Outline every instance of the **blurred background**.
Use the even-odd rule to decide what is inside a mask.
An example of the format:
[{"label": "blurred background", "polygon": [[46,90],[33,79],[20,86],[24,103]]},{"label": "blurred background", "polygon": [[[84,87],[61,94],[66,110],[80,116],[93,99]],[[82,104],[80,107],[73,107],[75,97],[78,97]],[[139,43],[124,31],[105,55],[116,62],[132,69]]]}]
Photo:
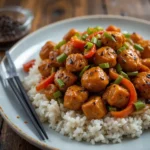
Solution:
[{"label": "blurred background", "polygon": [[[11,6],[19,6],[23,8],[31,10],[34,16],[30,32],[32,32],[38,29],[39,28],[57,21],[65,19],[74,17],[87,15],[102,14],[109,14],[114,15],[129,16],[143,19],[148,20],[150,20],[150,0],[0,0],[0,9],[4,7]],[[39,150],[39,149],[33,146],[24,140],[15,133],[10,129],[5,121],[0,117],[0,150]],[[0,57],[4,56],[4,52],[0,52]],[[0,33],[2,32],[0,27]]]}]

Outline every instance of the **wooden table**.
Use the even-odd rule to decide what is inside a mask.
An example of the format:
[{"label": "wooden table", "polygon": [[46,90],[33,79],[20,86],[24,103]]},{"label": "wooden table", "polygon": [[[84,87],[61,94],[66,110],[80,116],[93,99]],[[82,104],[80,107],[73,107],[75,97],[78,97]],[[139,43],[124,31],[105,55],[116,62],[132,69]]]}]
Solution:
[{"label": "wooden table", "polygon": [[[32,10],[35,16],[32,27],[31,32],[36,30],[41,27],[49,24],[56,21],[60,20],[77,16],[89,15],[98,14],[106,14],[123,15],[135,17],[150,20],[150,0],[0,0],[0,7],[2,7],[10,5],[18,5]],[[0,150],[37,150],[39,149],[35,147],[30,144],[21,138],[15,133],[10,128],[4,120],[3,120],[0,115]],[[0,52],[0,56],[4,56],[4,52]]]}]

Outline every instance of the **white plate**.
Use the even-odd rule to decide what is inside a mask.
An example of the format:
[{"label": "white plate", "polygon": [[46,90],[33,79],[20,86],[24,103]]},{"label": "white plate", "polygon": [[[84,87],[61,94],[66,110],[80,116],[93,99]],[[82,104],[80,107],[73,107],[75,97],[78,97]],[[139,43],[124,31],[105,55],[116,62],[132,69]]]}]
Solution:
[{"label": "white plate", "polygon": [[[3,117],[7,122],[13,129],[15,131],[22,137],[31,143],[41,148],[46,149],[77,150],[81,149],[84,150],[93,150],[91,149],[98,150],[100,149],[105,150],[134,150],[132,149],[141,150],[150,150],[150,141],[149,143],[150,136],[149,132],[145,132],[140,138],[123,140],[123,142],[119,144],[110,144],[108,145],[104,144],[100,144],[92,145],[88,143],[84,142],[78,142],[74,140],[71,140],[67,137],[63,136],[56,132],[48,128],[48,125],[44,125],[50,140],[44,141],[40,141],[35,134],[34,128],[28,119],[22,108],[15,98],[10,89],[5,90],[3,86],[0,82],[0,111]],[[133,18],[114,16],[101,16],[89,16],[71,19],[65,20],[45,27],[29,35],[19,42],[12,48],[10,52],[18,71],[21,78],[25,75],[22,71],[22,64],[31,59],[37,57],[38,53],[45,41],[50,40],[56,42],[60,41],[64,34],[71,28],[75,28],[79,30],[84,31],[87,27],[101,25],[99,26],[105,27],[111,24],[119,26],[123,30],[131,32],[137,32],[142,35],[146,39],[148,39],[150,34],[150,22],[137,19]],[[29,123],[25,125],[24,121],[28,121]],[[17,119],[17,116],[20,116],[20,119]],[[2,63],[3,65],[4,59]]]}]

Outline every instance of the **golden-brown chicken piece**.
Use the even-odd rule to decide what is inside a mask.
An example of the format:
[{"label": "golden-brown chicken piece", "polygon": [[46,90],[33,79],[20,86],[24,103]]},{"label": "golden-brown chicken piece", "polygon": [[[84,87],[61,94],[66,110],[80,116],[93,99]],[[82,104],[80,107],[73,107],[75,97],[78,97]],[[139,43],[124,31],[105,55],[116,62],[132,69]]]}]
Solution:
[{"label": "golden-brown chicken piece", "polygon": [[135,87],[140,95],[141,96],[146,99],[150,99],[150,72],[141,72],[134,78],[133,82]]},{"label": "golden-brown chicken piece", "polygon": [[57,60],[57,57],[61,54],[59,50],[54,50],[56,51],[51,51],[49,54],[49,58],[51,66],[54,67],[60,67],[64,65],[63,63],[59,63]]},{"label": "golden-brown chicken piece", "polygon": [[112,39],[105,36],[105,33],[103,34],[101,40],[102,40],[102,44],[105,46],[108,46],[114,49],[114,50],[118,50],[121,46],[122,47],[125,41],[125,39],[122,33],[118,32],[109,32],[111,31],[107,32],[106,33],[113,37],[115,41],[112,40]]},{"label": "golden-brown chicken piece", "polygon": [[150,58],[144,58],[146,59],[142,59],[142,64],[143,64],[148,67],[150,68]]},{"label": "golden-brown chicken piece", "polygon": [[64,97],[64,107],[72,110],[79,110],[84,102],[88,99],[88,93],[83,87],[75,85],[71,86],[67,89],[67,90]]},{"label": "golden-brown chicken piece", "polygon": [[50,60],[49,59],[45,59],[45,61],[44,59],[38,67],[39,72],[40,72],[43,77],[48,77],[50,75],[52,67],[51,66]]},{"label": "golden-brown chicken piece", "polygon": [[118,56],[118,63],[120,63],[120,64],[123,69],[124,70],[129,72],[136,71],[140,69],[140,63],[141,65],[140,59],[136,52],[132,49],[125,49],[127,50],[123,50]]},{"label": "golden-brown chicken piece", "polygon": [[121,29],[113,25],[109,25],[106,29],[106,31],[110,31],[121,32]]},{"label": "golden-brown chicken piece", "polygon": [[[74,74],[69,71],[65,69],[59,69],[56,73],[54,79],[54,83],[55,83],[57,87],[60,87],[58,88],[62,91],[66,91],[68,87],[74,84],[77,79],[77,78]],[[59,79],[65,84],[61,87],[58,82]]]},{"label": "golden-brown chicken piece", "polygon": [[102,100],[100,96],[93,96],[89,98],[88,102],[87,102],[82,105],[82,109],[85,115],[88,119],[98,119],[102,118],[106,115],[107,111],[103,101]]},{"label": "golden-brown chicken piece", "polygon": [[63,38],[64,40],[69,41],[71,38],[73,36],[77,33],[79,32],[75,29],[71,29]]},{"label": "golden-brown chicken piece", "polygon": [[142,51],[141,53],[141,57],[144,58],[150,58],[150,40],[141,40],[139,43],[144,49],[143,53]]},{"label": "golden-brown chicken piece", "polygon": [[51,84],[50,85],[49,84],[47,88],[43,90],[43,92],[47,98],[48,99],[50,100],[54,98],[53,94],[58,91],[58,88],[55,86],[57,85]]},{"label": "golden-brown chicken piece", "polygon": [[102,63],[109,63],[110,67],[114,67],[115,66],[117,62],[116,61],[117,56],[116,52],[110,47],[106,46],[104,47],[103,47],[97,50],[94,56],[94,62],[97,66],[98,65]]},{"label": "golden-brown chicken piece", "polygon": [[88,62],[87,61],[82,54],[76,53],[78,54],[72,54],[67,57],[66,62],[66,69],[72,72],[81,71],[87,64],[88,66]]},{"label": "golden-brown chicken piece", "polygon": [[88,90],[88,91],[93,92],[99,92],[104,89],[105,89],[105,88],[109,82],[108,77],[104,71],[99,67],[93,67],[84,72],[83,77],[82,75],[81,82],[82,86]]},{"label": "golden-brown chicken piece", "polygon": [[142,36],[134,32],[131,34],[131,39],[132,39],[134,43],[138,43],[139,41],[143,39]]},{"label": "golden-brown chicken piece", "polygon": [[65,53],[67,55],[78,53],[82,53],[80,52],[82,51],[74,47],[73,46],[71,42],[69,42],[60,47],[60,51],[61,53]]},{"label": "golden-brown chicken piece", "polygon": [[114,106],[118,108],[123,108],[128,104],[129,98],[129,92],[124,88],[119,85],[115,84],[113,84],[108,87],[107,88],[102,97],[103,100],[108,102],[109,105]]},{"label": "golden-brown chicken piece", "polygon": [[50,50],[51,51],[53,51],[55,46],[57,45],[53,42],[51,41],[49,41],[47,42],[46,43],[42,48],[39,55],[40,55],[41,59],[48,59],[49,57]]}]

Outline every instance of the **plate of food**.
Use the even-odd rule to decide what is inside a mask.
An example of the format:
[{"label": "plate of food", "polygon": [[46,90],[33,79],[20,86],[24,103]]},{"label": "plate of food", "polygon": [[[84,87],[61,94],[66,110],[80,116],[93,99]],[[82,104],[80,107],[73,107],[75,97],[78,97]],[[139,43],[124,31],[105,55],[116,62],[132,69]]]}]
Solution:
[{"label": "plate of food", "polygon": [[[89,150],[93,149],[122,150],[130,149],[145,150],[150,148],[149,140],[150,114],[150,43],[149,39],[150,25],[148,21],[128,17],[112,16],[105,16],[97,15],[95,16],[89,16],[70,19],[58,22],[47,26],[27,36],[10,49],[10,53],[26,91],[49,137],[50,140],[40,141],[34,131],[34,127],[22,109],[9,87],[6,89],[0,82],[0,110],[1,114],[13,130],[17,132],[22,137],[31,143],[43,149],[49,149],[74,150],[78,149]],[[5,78],[4,58],[1,64],[1,76]]]}]

